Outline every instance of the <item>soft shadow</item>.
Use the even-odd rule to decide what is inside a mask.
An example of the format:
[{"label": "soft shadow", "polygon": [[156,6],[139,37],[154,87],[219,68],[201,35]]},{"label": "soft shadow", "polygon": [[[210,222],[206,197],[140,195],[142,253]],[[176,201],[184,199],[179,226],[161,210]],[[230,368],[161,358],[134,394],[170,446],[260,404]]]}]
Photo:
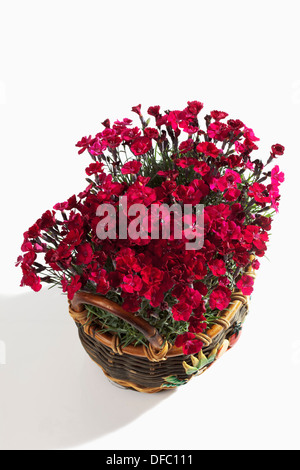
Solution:
[{"label": "soft shadow", "polygon": [[77,328],[68,313],[66,298],[56,291],[46,291],[36,294],[28,294],[11,297],[0,296],[0,342],[5,344],[6,354],[6,364],[0,366],[0,450],[29,450],[70,448],[95,439],[121,428],[134,420],[169,396],[171,392],[164,392],[151,395],[120,389],[110,383],[99,368],[87,355],[82,347],[77,334]]}]

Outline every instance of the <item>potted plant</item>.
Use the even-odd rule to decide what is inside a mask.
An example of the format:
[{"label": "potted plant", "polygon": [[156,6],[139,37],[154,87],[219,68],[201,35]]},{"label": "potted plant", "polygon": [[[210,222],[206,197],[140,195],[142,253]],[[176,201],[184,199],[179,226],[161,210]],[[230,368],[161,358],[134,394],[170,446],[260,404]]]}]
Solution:
[{"label": "potted plant", "polygon": [[229,119],[226,112],[214,111],[204,117],[204,125],[199,125],[198,116],[204,105],[198,101],[189,101],[183,110],[161,112],[160,106],[150,106],[147,112],[149,119],[143,116],[140,105],[131,108],[139,117],[139,126],[128,118],[112,123],[106,118],[101,131],[94,136],[83,137],[76,145],[79,154],[88,153],[93,160],[86,169],[88,186],[78,195],[74,195],[45,213],[25,232],[22,253],[17,262],[23,273],[21,284],[39,292],[44,282],[61,288],[68,296],[70,312],[76,323],[83,346],[90,356],[111,380],[125,387],[151,393],[178,386],[204,371],[238,340],[248,309],[249,297],[253,290],[255,274],[266,251],[273,214],[277,212],[280,198],[279,187],[285,177],[274,160],[285,152],[281,144],[273,145],[266,163],[252,156],[259,140],[251,129],[238,119]]}]

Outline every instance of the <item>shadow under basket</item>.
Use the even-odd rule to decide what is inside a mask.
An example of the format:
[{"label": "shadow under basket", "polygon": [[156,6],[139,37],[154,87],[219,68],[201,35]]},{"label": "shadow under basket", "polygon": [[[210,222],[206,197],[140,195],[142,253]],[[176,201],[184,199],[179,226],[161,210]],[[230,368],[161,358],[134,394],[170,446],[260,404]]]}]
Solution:
[{"label": "shadow under basket", "polygon": [[[196,357],[184,355],[182,349],[171,345],[163,339],[155,328],[147,323],[144,319],[126,311],[122,307],[100,295],[81,291],[75,294],[74,298],[70,304],[69,311],[77,326],[81,343],[88,354],[102,369],[105,375],[112,381],[122,387],[133,389],[140,392],[153,393],[174,388],[188,382],[193,376],[200,375],[212,365],[234,343],[230,339],[236,337],[237,327],[240,328],[248,312],[249,304],[249,298],[236,291],[232,293],[231,302],[228,309],[220,313],[213,326],[203,334],[196,335],[204,344],[203,350]],[[121,347],[119,337],[108,332],[102,333],[103,329],[99,323],[88,319],[85,305],[90,305],[98,307],[126,321],[139,330],[149,342],[149,347],[142,345]],[[255,277],[254,273],[250,270],[249,275]]]}]

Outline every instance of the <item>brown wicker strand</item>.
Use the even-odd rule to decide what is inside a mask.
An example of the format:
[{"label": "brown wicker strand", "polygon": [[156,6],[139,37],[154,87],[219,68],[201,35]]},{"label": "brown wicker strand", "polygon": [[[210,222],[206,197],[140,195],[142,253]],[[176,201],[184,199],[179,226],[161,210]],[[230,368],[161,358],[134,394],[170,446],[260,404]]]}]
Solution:
[{"label": "brown wicker strand", "polygon": [[221,317],[214,319],[214,323],[218,324],[225,328],[226,329],[230,328],[230,322],[225,318]]},{"label": "brown wicker strand", "polygon": [[149,361],[154,362],[166,361],[166,356],[169,350],[172,346],[167,342],[165,342],[164,347],[160,350],[155,350],[150,343],[149,347],[144,346],[143,344],[143,349],[146,357],[147,357]]},{"label": "brown wicker strand", "polygon": [[117,335],[113,335],[112,338],[112,349],[115,354],[123,355],[123,351],[120,345],[120,339]]},{"label": "brown wicker strand", "polygon": [[212,339],[210,337],[203,333],[199,333],[195,335],[195,337],[203,342],[205,346],[210,346],[212,343]]}]

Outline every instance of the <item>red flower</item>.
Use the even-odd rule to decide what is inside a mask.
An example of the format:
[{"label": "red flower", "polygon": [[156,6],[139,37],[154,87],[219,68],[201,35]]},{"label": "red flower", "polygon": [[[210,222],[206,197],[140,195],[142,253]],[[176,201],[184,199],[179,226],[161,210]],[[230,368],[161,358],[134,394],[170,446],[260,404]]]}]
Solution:
[{"label": "red flower", "polygon": [[85,243],[77,247],[77,253],[76,262],[78,265],[82,265],[83,264],[88,265],[93,259],[94,255],[93,250],[90,244],[89,243]]},{"label": "red flower", "polygon": [[97,282],[96,280],[97,285],[96,289],[97,293],[99,293],[103,295],[105,295],[109,292],[111,285],[110,287],[110,282],[109,282],[107,273],[105,269],[101,269],[101,270],[97,272]]},{"label": "red flower", "polygon": [[188,110],[188,112],[195,116],[197,116],[201,110],[202,110],[204,105],[201,102],[197,101],[188,101],[188,105],[186,109]]},{"label": "red flower", "polygon": [[198,173],[202,176],[204,176],[210,172],[210,168],[211,169],[209,165],[203,161],[198,161],[196,164],[195,162],[194,171]]},{"label": "red flower", "polygon": [[256,270],[258,270],[260,266],[260,262],[259,261],[255,259],[255,260],[252,261],[252,268]]},{"label": "red flower", "polygon": [[253,185],[249,187],[248,195],[254,198],[256,202],[264,204],[264,203],[268,203],[271,202],[271,199],[267,192],[267,188],[263,184],[255,183]]},{"label": "red flower", "polygon": [[180,111],[175,110],[168,113],[167,117],[167,121],[168,123],[172,128],[175,132],[178,128],[178,125],[181,120],[182,112]]},{"label": "red flower", "polygon": [[215,180],[215,184],[218,189],[223,192],[227,189],[234,188],[238,187],[236,186],[241,183],[241,178],[239,174],[235,171],[227,169],[225,172],[225,175]]},{"label": "red flower", "polygon": [[279,156],[283,155],[285,151],[285,147],[280,144],[276,144],[272,146],[272,151],[273,155],[279,155]]},{"label": "red flower", "polygon": [[277,164],[271,171],[271,181],[273,186],[279,186],[280,184],[284,182],[285,177],[283,172],[280,172],[279,166]]},{"label": "red flower", "polygon": [[218,111],[215,110],[210,113],[214,120],[219,121],[227,117],[229,115],[226,112]]},{"label": "red flower", "polygon": [[218,141],[223,141],[227,138],[228,138],[230,130],[228,126],[225,124],[218,121],[215,122],[209,125],[207,132],[208,136],[213,139],[220,140]]},{"label": "red flower", "polygon": [[24,233],[24,239],[32,239],[36,238],[40,235],[41,231],[41,229],[39,225],[39,221],[33,225],[29,228],[27,232]]},{"label": "red flower", "polygon": [[123,280],[121,286],[124,292],[130,293],[139,292],[141,289],[143,284],[141,279],[139,276],[130,274],[128,275],[123,277]]},{"label": "red flower", "polygon": [[192,313],[192,306],[185,302],[180,302],[173,306],[172,310],[173,318],[177,321],[188,321]]},{"label": "red flower", "polygon": [[183,353],[187,355],[190,355],[198,353],[203,347],[203,343],[199,340],[198,341],[193,333],[185,333],[181,335],[180,335],[176,338],[175,345],[177,347],[182,347]]},{"label": "red flower", "polygon": [[194,205],[199,204],[202,199],[209,193],[209,189],[207,185],[204,181],[200,180],[193,180],[189,186],[180,185],[173,191],[172,195],[176,200],[181,201],[185,204],[190,204]]},{"label": "red flower", "polygon": [[163,272],[159,269],[151,266],[148,266],[141,271],[141,275],[143,280],[146,285],[151,287],[152,286],[156,284],[158,284],[162,282],[164,276]]},{"label": "red flower", "polygon": [[241,290],[243,295],[251,295],[251,294],[253,291],[254,279],[246,274],[245,273],[237,283],[237,287]]},{"label": "red flower", "polygon": [[144,130],[144,135],[150,139],[154,139],[157,140],[159,136],[159,134],[158,130],[154,128],[146,127]]},{"label": "red flower", "polygon": [[224,195],[224,198],[225,200],[230,202],[235,201],[238,199],[241,194],[241,191],[239,189],[235,188],[229,188]]},{"label": "red flower", "polygon": [[138,127],[136,127],[132,129],[125,128],[122,132],[121,135],[122,139],[126,142],[130,142],[134,140],[139,137],[140,137],[140,131]]},{"label": "red flower", "polygon": [[111,120],[107,119],[105,120],[101,123],[105,128],[110,128],[110,121]]},{"label": "red flower", "polygon": [[134,313],[139,311],[140,309],[141,304],[141,300],[137,295],[133,294],[124,293],[123,297],[124,299],[123,305],[122,306],[126,311]]},{"label": "red flower", "polygon": [[124,248],[126,249],[123,249],[117,254],[116,259],[116,266],[117,270],[123,273],[134,272],[140,272],[142,268],[139,259],[135,256],[135,251],[129,248]]},{"label": "red flower", "polygon": [[78,152],[78,154],[82,154],[85,150],[89,148],[89,146],[93,143],[94,139],[93,140],[91,135],[88,137],[84,137],[79,141],[77,142],[76,147],[80,147],[81,148]]},{"label": "red flower", "polygon": [[267,232],[263,231],[261,231],[260,227],[259,227],[255,225],[248,225],[244,228],[243,232],[243,236],[246,243],[253,244],[254,248],[256,248],[261,251],[265,251],[266,249],[266,243],[265,243],[269,238]]},{"label": "red flower", "polygon": [[144,136],[136,139],[133,143],[130,148],[134,155],[138,156],[142,155],[146,153],[152,148],[152,144],[151,139],[145,136]]},{"label": "red flower", "polygon": [[29,286],[32,290],[36,292],[40,291],[42,287],[40,278],[37,276],[32,268],[24,263],[23,263],[21,267],[22,267],[23,276],[21,282],[21,287],[25,286]]},{"label": "red flower", "polygon": [[136,113],[140,116],[141,116],[141,104],[138,105],[133,107],[132,106],[132,111]]},{"label": "red flower", "polygon": [[210,296],[209,303],[210,306],[212,310],[219,309],[217,310],[222,310],[227,308],[230,302],[231,298],[231,290],[225,287],[221,286],[213,290]]},{"label": "red flower", "polygon": [[244,137],[248,140],[253,141],[251,142],[257,141],[261,140],[260,139],[256,137],[252,129],[245,126],[244,127]]},{"label": "red flower", "polygon": [[128,174],[137,174],[140,170],[142,166],[142,163],[138,161],[135,160],[125,163],[121,170],[121,172],[123,175]]},{"label": "red flower", "polygon": [[186,153],[192,151],[194,147],[194,143],[193,139],[188,139],[188,140],[181,142],[179,146],[180,153]]},{"label": "red flower", "polygon": [[226,274],[226,266],[224,260],[220,259],[216,259],[209,263],[208,265],[214,276],[221,276]]},{"label": "red flower", "polygon": [[190,318],[189,323],[189,330],[191,333],[195,333],[198,334],[203,332],[206,330],[207,326],[206,320],[204,316],[202,316],[199,318],[198,318],[195,316],[194,316]]},{"label": "red flower", "polygon": [[63,290],[63,292],[67,292],[68,296],[68,299],[71,300],[74,298],[75,293],[79,291],[81,289],[82,285],[80,281],[80,277],[79,275],[75,275],[71,280],[69,283],[64,276],[61,282]]},{"label": "red flower", "polygon": [[153,106],[148,108],[148,114],[152,116],[157,117],[159,115],[160,107],[161,106]]},{"label": "red flower", "polygon": [[103,171],[104,164],[102,163],[97,162],[95,163],[91,163],[85,170],[87,175],[90,176],[94,174],[102,173]]},{"label": "red flower", "polygon": [[97,156],[102,155],[105,150],[106,150],[107,146],[105,141],[100,141],[99,137],[98,139],[97,137],[94,142],[89,146],[89,151],[93,156]]},{"label": "red flower", "polygon": [[216,145],[210,142],[204,142],[199,144],[198,144],[196,148],[199,153],[203,153],[207,156],[209,156],[213,158],[217,158],[221,151],[216,147]]}]

